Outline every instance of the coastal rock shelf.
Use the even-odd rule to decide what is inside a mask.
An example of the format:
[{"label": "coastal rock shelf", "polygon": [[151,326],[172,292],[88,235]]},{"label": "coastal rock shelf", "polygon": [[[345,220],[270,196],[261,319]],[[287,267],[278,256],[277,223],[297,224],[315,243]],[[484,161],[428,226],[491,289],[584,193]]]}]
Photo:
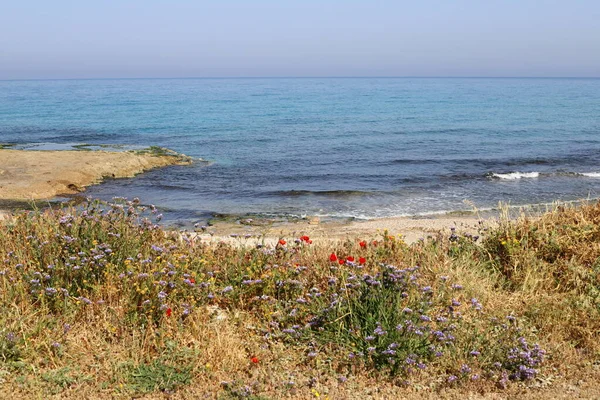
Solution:
[{"label": "coastal rock shelf", "polygon": [[155,168],[176,165],[184,165],[192,163],[190,158],[170,152],[166,149],[162,152],[117,152],[95,151],[33,151],[2,149],[0,153],[0,200],[30,200],[49,199],[58,195],[71,194],[81,192],[88,186],[99,183],[105,178],[120,178],[131,177],[142,172]]}]

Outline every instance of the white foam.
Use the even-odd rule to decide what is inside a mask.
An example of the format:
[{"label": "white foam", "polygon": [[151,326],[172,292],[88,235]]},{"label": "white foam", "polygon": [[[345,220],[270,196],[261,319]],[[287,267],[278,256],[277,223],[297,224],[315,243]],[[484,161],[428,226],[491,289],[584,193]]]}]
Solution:
[{"label": "white foam", "polygon": [[593,178],[600,178],[600,172],[591,172],[587,173],[580,173],[580,175]]},{"label": "white foam", "polygon": [[497,173],[492,173],[491,176],[501,179],[506,180],[516,180],[526,178],[538,178],[540,174],[539,172],[513,172],[511,173],[507,173],[503,174]]}]

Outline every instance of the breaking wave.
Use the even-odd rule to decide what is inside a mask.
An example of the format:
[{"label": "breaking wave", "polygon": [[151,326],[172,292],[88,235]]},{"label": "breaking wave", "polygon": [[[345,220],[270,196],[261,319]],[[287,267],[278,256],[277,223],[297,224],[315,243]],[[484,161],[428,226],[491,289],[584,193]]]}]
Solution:
[{"label": "breaking wave", "polygon": [[490,177],[505,180],[515,180],[527,178],[531,179],[532,178],[537,178],[541,175],[540,174],[539,172],[513,172],[509,173],[492,173],[489,175]]}]

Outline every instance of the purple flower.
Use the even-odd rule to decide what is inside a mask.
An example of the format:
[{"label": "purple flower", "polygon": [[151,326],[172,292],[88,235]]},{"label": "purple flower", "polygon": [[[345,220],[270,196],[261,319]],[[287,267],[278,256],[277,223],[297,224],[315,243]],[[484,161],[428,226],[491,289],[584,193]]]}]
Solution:
[{"label": "purple flower", "polygon": [[88,305],[93,303],[92,302],[90,299],[83,297],[79,297],[78,300]]},{"label": "purple flower", "polygon": [[373,333],[379,336],[382,336],[386,334],[387,332],[382,329],[381,326],[377,326]]},{"label": "purple flower", "polygon": [[57,293],[58,292],[55,288],[49,287],[45,289],[45,291],[46,295],[51,296]]},{"label": "purple flower", "polygon": [[474,309],[478,311],[480,311],[482,308],[482,306],[476,298],[472,298],[471,300],[471,304]]}]

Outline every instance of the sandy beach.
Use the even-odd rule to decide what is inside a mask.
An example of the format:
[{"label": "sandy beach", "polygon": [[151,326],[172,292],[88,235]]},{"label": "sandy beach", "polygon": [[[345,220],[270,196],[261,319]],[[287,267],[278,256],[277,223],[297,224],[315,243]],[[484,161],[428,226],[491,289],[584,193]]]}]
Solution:
[{"label": "sandy beach", "polygon": [[93,151],[33,151],[0,149],[0,200],[19,200],[23,201],[49,199],[59,195],[74,194],[85,190],[87,186],[100,183],[104,178],[118,178],[131,177],[142,172],[155,168],[176,165],[189,164],[190,160],[181,156],[148,153]]},{"label": "sandy beach", "polygon": [[400,236],[405,243],[410,244],[422,239],[440,234],[450,236],[452,232],[451,228],[455,228],[457,233],[476,235],[480,235],[483,229],[493,226],[496,222],[496,217],[481,218],[476,215],[464,215],[458,216],[440,215],[429,218],[393,217],[368,220],[344,221],[321,221],[317,218],[310,218],[296,222],[287,222],[262,225],[260,221],[246,220],[239,222],[218,222],[211,226],[205,227],[203,231],[197,232],[197,238],[203,242],[210,243],[223,242],[244,245],[254,245],[260,243],[275,245],[279,238],[284,238],[288,240],[305,235],[316,241],[337,241],[365,239],[380,237],[387,231],[389,235]]}]

